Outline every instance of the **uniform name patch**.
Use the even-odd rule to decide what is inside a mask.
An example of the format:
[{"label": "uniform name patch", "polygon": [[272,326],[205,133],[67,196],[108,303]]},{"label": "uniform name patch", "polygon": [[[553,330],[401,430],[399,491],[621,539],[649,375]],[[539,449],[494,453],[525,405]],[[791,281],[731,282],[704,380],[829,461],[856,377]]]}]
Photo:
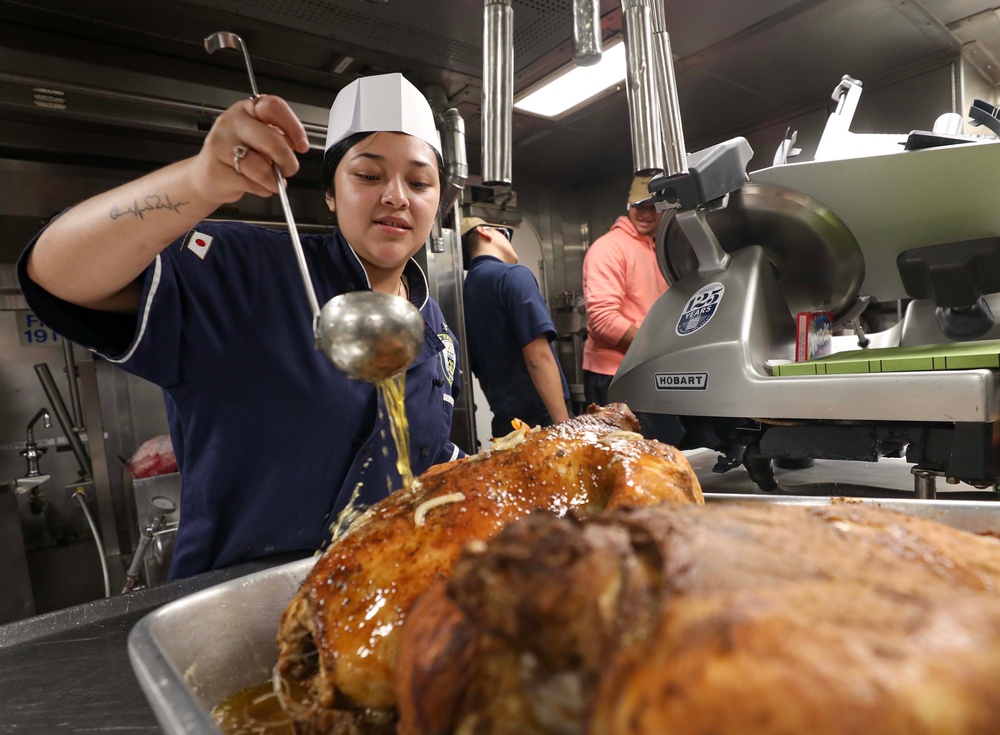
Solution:
[{"label": "uniform name patch", "polygon": [[713,282],[699,289],[688,301],[677,323],[675,330],[678,336],[684,336],[692,334],[702,328],[709,322],[721,303],[724,292],[724,285],[719,282]]}]

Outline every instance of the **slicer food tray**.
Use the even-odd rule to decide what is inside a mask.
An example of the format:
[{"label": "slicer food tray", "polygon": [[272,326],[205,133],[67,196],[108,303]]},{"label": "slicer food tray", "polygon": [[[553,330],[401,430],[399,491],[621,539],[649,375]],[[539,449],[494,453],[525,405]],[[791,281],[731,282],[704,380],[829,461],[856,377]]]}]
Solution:
[{"label": "slicer food tray", "polygon": [[808,361],[773,365],[774,376],[806,376],[884,372],[900,372],[938,370],[956,370],[986,368],[1000,368],[1000,340],[912,346],[848,351]]}]

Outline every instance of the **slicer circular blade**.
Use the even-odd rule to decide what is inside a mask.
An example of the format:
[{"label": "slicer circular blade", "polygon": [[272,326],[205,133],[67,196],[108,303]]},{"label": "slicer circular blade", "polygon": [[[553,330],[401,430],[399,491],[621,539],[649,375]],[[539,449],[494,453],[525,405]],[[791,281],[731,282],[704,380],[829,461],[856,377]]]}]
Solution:
[{"label": "slicer circular blade", "polygon": [[[742,189],[732,193],[727,206],[707,213],[707,222],[721,245],[729,253],[754,245],[762,247],[776,271],[780,289],[793,316],[799,312],[830,311],[836,320],[854,306],[865,276],[865,260],[857,240],[840,218],[821,203],[803,194],[776,185],[748,182]],[[661,270],[669,284],[698,271],[698,264],[690,242],[673,216],[664,216],[657,235],[657,254]]]}]

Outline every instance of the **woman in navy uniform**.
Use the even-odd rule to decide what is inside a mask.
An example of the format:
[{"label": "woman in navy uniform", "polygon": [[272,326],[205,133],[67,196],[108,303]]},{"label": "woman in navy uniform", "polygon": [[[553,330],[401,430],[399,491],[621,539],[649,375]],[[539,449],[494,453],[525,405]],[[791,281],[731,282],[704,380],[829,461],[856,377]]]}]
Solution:
[{"label": "woman in navy uniform", "polygon": [[[374,385],[348,379],[313,345],[312,316],[288,233],[239,223],[203,223],[214,210],[247,194],[267,196],[277,193],[272,161],[286,178],[299,170],[296,154],[309,150],[305,130],[284,99],[266,96],[233,104],[215,122],[198,154],[80,203],[53,220],[27,247],[18,264],[19,281],[31,308],[50,328],[162,388],[182,480],[181,517],[170,576],[174,579],[271,555],[318,550],[329,542],[331,525],[356,491],[362,504],[373,504],[400,486],[394,443]],[[345,292],[369,289],[408,298],[425,317],[425,339],[421,352],[405,376],[413,475],[463,454],[449,440],[452,412],[459,389],[455,341],[413,255],[423,246],[433,225],[442,189],[440,144],[429,103],[401,74],[360,78],[339,93],[331,109],[324,165],[325,199],[339,222],[333,233],[300,237],[319,304]]]}]

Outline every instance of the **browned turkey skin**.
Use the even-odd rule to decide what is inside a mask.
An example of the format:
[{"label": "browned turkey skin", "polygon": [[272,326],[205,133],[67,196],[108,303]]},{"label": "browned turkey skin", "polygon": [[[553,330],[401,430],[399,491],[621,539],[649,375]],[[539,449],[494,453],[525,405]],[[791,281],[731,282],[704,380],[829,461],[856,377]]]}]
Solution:
[{"label": "browned turkey skin", "polygon": [[1000,732],[1000,542],[925,520],[857,504],[839,504],[821,508],[721,505],[697,507],[671,505],[607,513],[589,521],[536,515],[510,525],[482,550],[461,556],[447,585],[441,583],[421,599],[407,623],[399,661],[400,734],[414,735],[437,733],[599,735],[839,733],[923,734]]},{"label": "browned turkey skin", "polygon": [[591,408],[586,415],[525,435],[518,445],[427,471],[413,491],[400,491],[374,506],[323,554],[284,613],[278,633],[280,678],[303,685],[304,695],[294,712],[299,733],[393,732],[396,700],[394,678],[402,625],[418,597],[450,571],[456,557],[469,542],[482,543],[497,534],[506,524],[541,508],[560,516],[571,512],[586,516],[608,508],[651,505],[666,502],[703,503],[699,483],[684,456],[672,447],[639,437],[637,419],[623,404]]}]

